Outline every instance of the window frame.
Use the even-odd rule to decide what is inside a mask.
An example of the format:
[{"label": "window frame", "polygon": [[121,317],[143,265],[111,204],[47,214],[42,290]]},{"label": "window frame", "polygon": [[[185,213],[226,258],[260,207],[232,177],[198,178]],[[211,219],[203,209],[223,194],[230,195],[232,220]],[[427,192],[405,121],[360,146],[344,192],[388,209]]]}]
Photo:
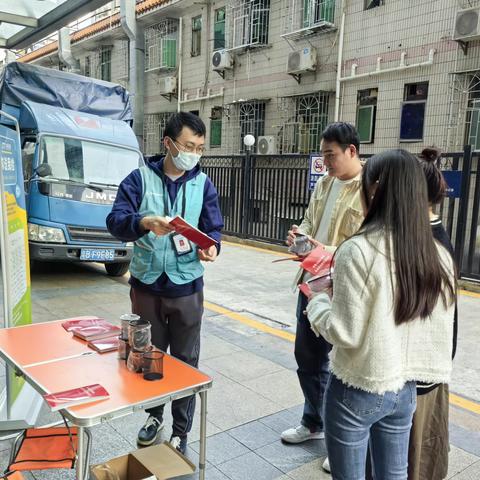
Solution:
[{"label": "window frame", "polygon": [[[429,81],[421,81],[419,82],[415,82],[409,83],[404,85],[404,100],[401,104],[400,119],[399,143],[411,143],[420,142],[424,141],[425,133],[425,122],[426,118],[427,106],[429,87]],[[402,137],[402,129],[404,116],[406,109],[410,105],[423,105],[422,129],[420,138],[408,138]],[[415,85],[426,85],[426,91],[424,95],[412,95],[408,93],[408,89]]]},{"label": "window frame", "polygon": [[[360,90],[357,91],[356,127],[360,138],[360,144],[370,144],[374,143],[375,139],[376,118],[378,99],[378,87],[373,87]],[[368,139],[361,139],[359,120],[361,110],[365,110],[370,108],[370,116],[369,123],[370,123]]]},{"label": "window frame", "polygon": [[[356,126],[358,133],[359,131],[360,144],[370,144],[374,143],[375,126],[376,114],[376,105],[358,105],[357,108]],[[362,140],[360,132],[359,119],[360,111],[370,109],[369,126],[369,135],[368,139],[364,139]]]},{"label": "window frame", "polygon": [[[226,34],[225,36],[226,30],[226,6],[214,10],[214,46],[213,50],[216,51],[225,49],[226,43]],[[223,20],[218,20],[218,14],[223,11]],[[217,31],[217,25],[223,25],[222,32]],[[221,33],[221,38],[218,38],[216,34]]]},{"label": "window frame", "polygon": [[100,62],[99,61],[100,73],[100,79],[104,81],[111,82],[112,80],[112,47],[101,47],[99,58]]},{"label": "window frame", "polygon": [[191,24],[191,57],[196,57],[201,56],[202,52],[202,36],[203,20],[202,15],[195,16],[197,17],[192,17]]}]

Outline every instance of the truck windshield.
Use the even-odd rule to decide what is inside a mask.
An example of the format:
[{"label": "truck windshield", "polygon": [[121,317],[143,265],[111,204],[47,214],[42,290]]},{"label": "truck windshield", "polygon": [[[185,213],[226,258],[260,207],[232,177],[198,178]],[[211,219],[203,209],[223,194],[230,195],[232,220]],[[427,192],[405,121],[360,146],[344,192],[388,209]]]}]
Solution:
[{"label": "truck windshield", "polygon": [[97,184],[113,186],[118,186],[125,177],[141,165],[142,159],[138,152],[120,147],[108,145],[77,139],[47,136],[43,136],[41,144],[41,154],[40,163],[48,163],[52,170],[52,177],[90,184]]}]

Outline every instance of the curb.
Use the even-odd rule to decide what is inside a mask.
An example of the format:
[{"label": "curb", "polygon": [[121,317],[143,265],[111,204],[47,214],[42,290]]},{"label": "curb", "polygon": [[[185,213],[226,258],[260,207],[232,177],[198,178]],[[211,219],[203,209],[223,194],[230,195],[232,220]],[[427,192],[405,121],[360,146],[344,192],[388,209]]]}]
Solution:
[{"label": "curb", "polygon": [[249,239],[232,236],[223,234],[222,236],[222,240],[231,243],[248,246],[281,253],[288,255],[288,251],[287,247],[279,244],[275,244]]}]

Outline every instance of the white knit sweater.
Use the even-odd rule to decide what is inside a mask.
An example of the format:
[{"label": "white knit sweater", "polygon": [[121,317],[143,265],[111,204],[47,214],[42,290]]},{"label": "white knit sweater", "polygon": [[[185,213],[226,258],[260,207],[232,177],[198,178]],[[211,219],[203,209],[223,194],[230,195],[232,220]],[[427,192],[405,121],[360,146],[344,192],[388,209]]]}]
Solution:
[{"label": "white knit sweater", "polygon": [[[312,299],[307,308],[308,317],[315,335],[321,335],[334,346],[330,354],[330,369],[340,379],[348,385],[379,394],[389,391],[397,391],[408,381],[413,380],[431,383],[449,382],[452,366],[451,362],[454,309],[454,304],[445,308],[440,298],[431,316],[424,320],[418,319],[396,326],[394,319],[394,296],[393,291],[395,280],[391,273],[391,262],[387,261],[385,236],[376,234],[366,238],[363,234],[349,239],[338,249],[335,260],[333,301],[325,294],[320,294]],[[439,243],[437,246],[441,260],[453,277],[453,262],[448,252]]]}]

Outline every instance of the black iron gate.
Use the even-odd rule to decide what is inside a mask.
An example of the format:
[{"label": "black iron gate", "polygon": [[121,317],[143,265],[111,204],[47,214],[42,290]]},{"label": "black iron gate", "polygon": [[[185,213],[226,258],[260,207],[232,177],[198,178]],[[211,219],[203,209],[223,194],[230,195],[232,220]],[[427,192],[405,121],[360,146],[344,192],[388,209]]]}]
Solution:
[{"label": "black iron gate", "polygon": [[[202,168],[210,177],[218,190],[221,208],[225,221],[225,233],[283,245],[289,226],[300,221],[308,204],[310,194],[308,190],[309,166],[309,155],[239,155],[237,156],[211,156],[202,158]],[[480,281],[480,152],[472,152],[469,146],[462,152],[444,154],[441,163],[442,169],[462,172],[462,178],[460,198],[447,198],[441,206],[439,212],[449,235],[455,248],[456,256],[462,277]]]},{"label": "black iron gate", "polygon": [[460,196],[456,198],[446,198],[440,208],[440,215],[454,246],[456,259],[460,270],[461,277],[480,281],[480,161],[480,152],[472,152],[471,146],[466,146],[463,152],[445,154],[440,162],[442,170],[461,172],[461,183]]}]

